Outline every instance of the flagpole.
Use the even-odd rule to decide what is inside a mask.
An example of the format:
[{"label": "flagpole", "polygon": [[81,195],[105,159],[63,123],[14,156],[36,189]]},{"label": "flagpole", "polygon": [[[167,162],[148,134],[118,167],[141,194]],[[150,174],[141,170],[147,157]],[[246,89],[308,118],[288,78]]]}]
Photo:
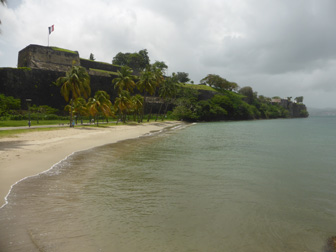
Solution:
[{"label": "flagpole", "polygon": [[49,46],[49,39],[51,32],[55,31],[54,30],[54,25],[51,25],[53,26],[48,27],[48,48]]}]

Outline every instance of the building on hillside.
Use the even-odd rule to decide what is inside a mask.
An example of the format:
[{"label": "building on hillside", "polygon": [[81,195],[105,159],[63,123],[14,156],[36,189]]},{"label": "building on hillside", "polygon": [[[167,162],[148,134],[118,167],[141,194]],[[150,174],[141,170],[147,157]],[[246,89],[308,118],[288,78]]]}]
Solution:
[{"label": "building on hillside", "polygon": [[276,98],[272,98],[271,103],[274,104],[278,104],[285,108],[288,108],[289,106],[292,102],[287,99]]}]

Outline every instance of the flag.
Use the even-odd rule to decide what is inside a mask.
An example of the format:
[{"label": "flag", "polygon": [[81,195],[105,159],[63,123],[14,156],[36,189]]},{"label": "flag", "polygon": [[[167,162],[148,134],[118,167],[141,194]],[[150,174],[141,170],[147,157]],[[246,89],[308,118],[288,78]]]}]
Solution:
[{"label": "flag", "polygon": [[51,32],[53,32],[54,30],[54,25],[53,25],[49,27],[48,26],[49,34],[50,36]]}]

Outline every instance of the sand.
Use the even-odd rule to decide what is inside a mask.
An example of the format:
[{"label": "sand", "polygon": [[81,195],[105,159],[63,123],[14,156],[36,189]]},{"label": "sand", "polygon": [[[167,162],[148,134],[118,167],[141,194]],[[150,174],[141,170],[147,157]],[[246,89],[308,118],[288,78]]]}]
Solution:
[{"label": "sand", "polygon": [[49,131],[41,131],[19,134],[14,137],[8,138],[0,138],[0,206],[6,204],[6,195],[10,192],[12,185],[25,178],[36,175],[51,168],[55,164],[75,152],[92,148],[103,145],[120,141],[139,137],[152,131],[158,131],[164,128],[182,124],[179,122],[157,122],[153,123],[130,125],[122,125],[106,127],[85,127],[65,128]]}]

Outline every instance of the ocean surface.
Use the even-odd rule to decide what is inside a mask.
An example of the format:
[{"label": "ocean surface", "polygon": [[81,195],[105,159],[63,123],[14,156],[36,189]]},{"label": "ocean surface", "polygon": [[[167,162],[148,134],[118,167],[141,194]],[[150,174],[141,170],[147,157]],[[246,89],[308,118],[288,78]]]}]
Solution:
[{"label": "ocean surface", "polygon": [[60,162],[51,171],[27,179],[15,185],[8,199],[9,203],[0,210],[0,251],[63,251],[170,252],[221,252],[225,251],[244,252],[299,252],[324,252],[327,239],[336,234],[336,117],[313,117],[305,119],[296,119],[201,123],[169,129],[146,136],[77,153]]}]

